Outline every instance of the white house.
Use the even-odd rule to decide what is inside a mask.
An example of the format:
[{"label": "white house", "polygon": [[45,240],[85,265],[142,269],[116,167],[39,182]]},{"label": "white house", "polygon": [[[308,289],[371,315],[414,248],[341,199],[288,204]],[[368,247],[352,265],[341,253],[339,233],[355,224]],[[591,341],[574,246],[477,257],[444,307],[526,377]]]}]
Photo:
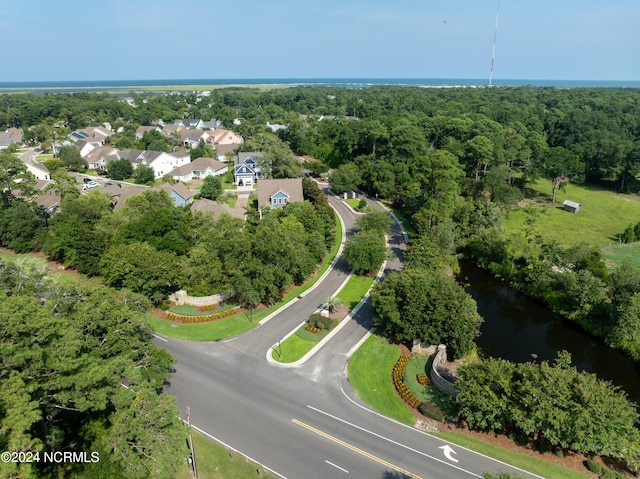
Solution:
[{"label": "white house", "polygon": [[228,166],[225,164],[211,158],[201,157],[185,165],[179,167],[172,171],[171,174],[176,181],[188,181],[195,178],[203,178],[207,176],[217,176],[224,175],[228,170]]}]

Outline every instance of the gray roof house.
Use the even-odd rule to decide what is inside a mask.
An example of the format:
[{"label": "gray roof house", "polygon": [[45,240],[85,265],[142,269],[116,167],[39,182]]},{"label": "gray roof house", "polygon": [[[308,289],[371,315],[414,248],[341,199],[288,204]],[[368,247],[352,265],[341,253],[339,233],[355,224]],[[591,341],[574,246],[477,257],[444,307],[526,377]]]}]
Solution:
[{"label": "gray roof house", "polygon": [[258,183],[258,208],[260,211],[265,207],[277,208],[284,207],[286,204],[297,201],[304,201],[302,182],[302,178],[291,178],[289,179],[264,179]]},{"label": "gray roof house", "polygon": [[227,165],[211,158],[204,157],[200,157],[188,163],[177,168],[170,173],[176,181],[188,181],[195,178],[203,178],[207,176],[217,176],[224,175],[228,169]]}]

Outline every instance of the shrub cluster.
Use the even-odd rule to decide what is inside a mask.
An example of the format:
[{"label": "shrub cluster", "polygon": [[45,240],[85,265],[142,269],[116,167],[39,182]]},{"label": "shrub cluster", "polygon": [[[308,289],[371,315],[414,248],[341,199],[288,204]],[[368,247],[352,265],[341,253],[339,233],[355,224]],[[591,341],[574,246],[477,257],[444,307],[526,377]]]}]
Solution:
[{"label": "shrub cluster", "polygon": [[195,323],[206,322],[224,318],[236,314],[238,307],[215,314],[206,315],[190,316],[182,315],[171,312],[170,311],[166,312],[167,318],[174,321],[178,321],[184,323]]},{"label": "shrub cluster", "polygon": [[420,385],[425,386],[431,384],[431,380],[430,379],[426,373],[420,373],[415,376],[417,380]]},{"label": "shrub cluster", "polygon": [[410,407],[415,408],[420,405],[420,401],[409,389],[404,380],[404,375],[406,366],[410,358],[409,356],[401,356],[393,367],[392,374],[392,378],[394,386],[402,398]]},{"label": "shrub cluster", "polygon": [[594,473],[599,474],[602,472],[602,466],[599,462],[592,460],[588,460],[586,466],[588,470]]},{"label": "shrub cluster", "polygon": [[436,420],[442,422],[446,416],[445,412],[436,405],[431,402],[427,401],[419,404],[418,408],[417,408],[420,413],[425,416]]},{"label": "shrub cluster", "polygon": [[212,311],[218,308],[219,305],[217,304],[210,304],[212,305],[208,305],[200,306],[199,309],[202,312]]},{"label": "shrub cluster", "polygon": [[322,316],[320,313],[315,313],[308,318],[308,324],[313,327],[319,329],[324,329],[328,330],[332,329],[333,322],[330,318]]},{"label": "shrub cluster", "polygon": [[304,328],[308,331],[315,334],[318,334],[322,332],[322,329],[316,327],[309,324]]}]

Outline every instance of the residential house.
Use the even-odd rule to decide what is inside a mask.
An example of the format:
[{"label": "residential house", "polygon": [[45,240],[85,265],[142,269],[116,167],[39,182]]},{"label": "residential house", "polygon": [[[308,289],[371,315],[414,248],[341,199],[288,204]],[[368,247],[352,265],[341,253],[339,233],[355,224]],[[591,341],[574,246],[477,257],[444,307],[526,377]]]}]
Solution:
[{"label": "residential house", "polygon": [[232,131],[220,128],[217,128],[208,132],[210,138],[209,143],[212,145],[226,144],[227,145],[238,145],[244,142],[242,136]]},{"label": "residential house", "polygon": [[103,186],[100,190],[101,193],[105,194],[111,198],[111,203],[113,206],[115,212],[124,206],[128,198],[147,191],[149,188],[141,186],[123,186],[119,183]]},{"label": "residential house", "polygon": [[211,119],[211,120],[204,122],[202,128],[206,128],[211,130],[219,128],[223,128],[223,122],[217,119]]},{"label": "residential house", "polygon": [[128,159],[131,163],[134,169],[141,165],[150,166],[154,171],[155,178],[159,178],[179,167],[190,163],[190,157],[188,152],[179,152],[171,153],[155,151],[151,151],[128,149],[116,150],[115,154],[107,157],[107,161],[114,159]]},{"label": "residential house", "polygon": [[69,140],[75,143],[81,140],[86,140],[99,146],[103,146],[106,139],[112,135],[112,131],[103,126],[97,126],[93,127],[89,127],[77,130],[68,135]]},{"label": "residential house", "polygon": [[284,130],[287,129],[287,125],[279,124],[271,124],[269,121],[268,123],[267,121],[266,126],[271,129],[271,131],[275,133],[280,130]]},{"label": "residential house", "polygon": [[192,202],[194,194],[182,183],[177,183],[172,185],[169,183],[165,183],[155,188],[150,188],[153,190],[163,190],[167,192],[173,201],[175,206],[180,206],[184,207],[190,205]]},{"label": "residential house", "polygon": [[205,122],[201,119],[183,119],[174,121],[174,125],[189,129],[201,129],[205,127]]},{"label": "residential house", "polygon": [[106,166],[109,159],[113,159],[113,156],[116,154],[117,150],[111,147],[106,147],[104,146],[95,148],[88,153],[84,158],[87,163],[89,168],[95,170],[106,170]]},{"label": "residential house", "polygon": [[264,207],[280,208],[291,202],[300,201],[304,200],[301,178],[291,178],[289,179],[264,179],[258,183],[258,208],[261,212]]},{"label": "residential house", "polygon": [[160,129],[156,126],[139,126],[136,130],[135,134],[135,138],[138,140],[142,139],[144,134],[155,130],[160,131]]},{"label": "residential house", "polygon": [[34,150],[30,150],[20,155],[19,158],[22,162],[27,168],[30,173],[38,180],[42,180],[46,181],[51,179],[50,173],[46,166],[35,159],[36,154]]},{"label": "residential house", "polygon": [[200,141],[207,143],[209,142],[210,132],[199,129],[182,129],[177,132],[178,136],[179,135],[181,143],[185,146],[189,148],[196,148],[199,144]]},{"label": "residential house", "polygon": [[52,189],[47,189],[39,192],[37,196],[34,197],[33,201],[41,208],[43,212],[50,216],[57,212],[60,206],[61,201],[61,197],[56,191]]},{"label": "residential house", "polygon": [[24,135],[23,129],[19,128],[12,127],[0,132],[0,149],[6,148],[14,143],[18,144],[22,144]]},{"label": "residential house", "polygon": [[228,171],[228,166],[211,158],[201,157],[177,168],[170,173],[176,181],[180,181],[184,182],[196,178],[203,178],[207,176],[218,176],[223,175]]},{"label": "residential house", "polygon": [[259,152],[242,152],[235,158],[234,173],[234,182],[239,186],[246,186],[254,183],[263,178],[262,169],[257,160],[263,154]]},{"label": "residential house", "polygon": [[219,161],[228,162],[233,161],[235,153],[239,146],[235,144],[218,144],[214,146],[214,151],[216,152],[216,156]]}]

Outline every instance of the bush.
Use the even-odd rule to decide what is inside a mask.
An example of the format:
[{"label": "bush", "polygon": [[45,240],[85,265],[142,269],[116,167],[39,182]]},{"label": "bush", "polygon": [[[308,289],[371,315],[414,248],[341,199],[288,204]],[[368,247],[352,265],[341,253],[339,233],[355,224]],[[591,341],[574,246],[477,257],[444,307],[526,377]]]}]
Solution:
[{"label": "bush", "polygon": [[334,324],[331,319],[323,316],[319,313],[315,313],[309,317],[308,322],[309,325],[315,328],[322,329],[330,330]]},{"label": "bush", "polygon": [[445,419],[446,415],[440,408],[431,402],[422,402],[418,407],[418,411],[423,415],[441,422]]},{"label": "bush", "polygon": [[602,470],[602,466],[599,462],[592,460],[588,460],[586,464],[587,469],[592,472],[598,474],[600,474]]},{"label": "bush", "polygon": [[423,373],[420,373],[416,375],[416,378],[419,384],[423,386],[429,385],[431,382],[427,374]]},{"label": "bush", "polygon": [[606,469],[605,468],[600,478],[603,479],[624,479],[624,475],[621,473],[612,470]]},{"label": "bush", "polygon": [[162,310],[163,311],[167,311],[171,306],[171,302],[167,300],[165,301],[159,305],[158,304],[158,309]]}]

